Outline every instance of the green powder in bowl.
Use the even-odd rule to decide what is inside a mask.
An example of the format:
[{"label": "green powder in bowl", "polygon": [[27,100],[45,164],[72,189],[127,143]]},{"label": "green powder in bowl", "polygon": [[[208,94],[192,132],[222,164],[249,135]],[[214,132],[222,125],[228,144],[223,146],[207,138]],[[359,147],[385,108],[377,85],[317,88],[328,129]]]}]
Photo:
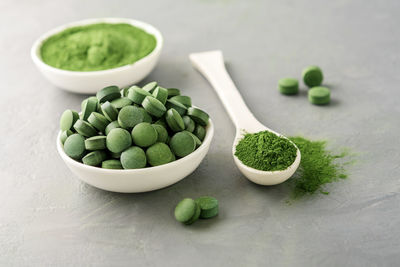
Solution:
[{"label": "green powder in bowl", "polygon": [[292,142],[273,133],[268,131],[261,131],[263,132],[245,134],[243,138],[239,142],[236,147],[235,156],[244,164],[252,168],[264,171],[272,171],[285,170],[291,165],[292,165],[296,158],[297,150]]},{"label": "green powder in bowl", "polygon": [[134,63],[151,53],[156,46],[157,42],[154,36],[139,28],[125,23],[114,24],[108,23],[98,23],[82,26],[78,26],[69,28],[52,36],[45,40],[40,48],[40,56],[45,63],[56,68],[73,71],[94,71],[111,69]]}]

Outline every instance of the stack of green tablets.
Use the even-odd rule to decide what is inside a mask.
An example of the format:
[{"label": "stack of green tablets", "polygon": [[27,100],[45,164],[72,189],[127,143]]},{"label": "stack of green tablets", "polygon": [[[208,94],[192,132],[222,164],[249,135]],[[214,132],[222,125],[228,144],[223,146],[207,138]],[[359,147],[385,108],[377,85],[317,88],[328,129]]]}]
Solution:
[{"label": "stack of green tablets", "polygon": [[82,102],[80,115],[75,111],[67,109],[62,115],[60,121],[61,134],[60,138],[66,154],[70,157],[87,165],[96,166],[109,169],[134,169],[162,165],[186,156],[194,151],[201,145],[206,133],[209,117],[207,113],[200,109],[192,106],[191,97],[181,95],[179,89],[173,88],[166,89],[160,86],[154,81],[141,88],[137,86],[121,89],[116,86],[109,86],[100,90],[96,95],[88,98]]},{"label": "stack of green tablets", "polygon": [[212,197],[208,196],[204,196],[198,198],[194,200],[190,198],[186,198],[180,201],[176,207],[174,212],[176,220],[183,223],[188,225],[193,223],[199,219],[199,218],[206,219],[214,217],[218,214],[219,211],[218,200]]}]

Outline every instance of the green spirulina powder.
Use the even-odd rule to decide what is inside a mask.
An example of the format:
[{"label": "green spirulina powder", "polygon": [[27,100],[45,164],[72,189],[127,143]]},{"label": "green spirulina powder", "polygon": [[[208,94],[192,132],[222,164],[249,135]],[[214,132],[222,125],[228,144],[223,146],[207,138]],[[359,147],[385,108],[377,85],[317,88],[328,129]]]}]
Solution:
[{"label": "green spirulina powder", "polygon": [[46,64],[61,69],[75,71],[93,71],[110,69],[134,63],[152,52],[156,46],[156,40],[154,36],[141,29],[128,24],[121,24],[100,23],[69,28],[46,39],[40,49],[41,58]]},{"label": "green spirulina powder", "polygon": [[296,144],[301,153],[301,161],[298,169],[292,178],[288,181],[291,186],[292,184],[292,198],[297,198],[318,192],[325,194],[329,193],[325,190],[323,190],[323,185],[336,181],[347,178],[345,166],[354,162],[349,156],[351,156],[349,150],[343,150],[339,154],[327,149],[327,141],[315,141],[309,140],[303,137],[289,137],[290,140]]},{"label": "green spirulina powder", "polygon": [[279,137],[275,134],[268,131],[264,131],[256,133],[249,133],[244,135],[237,145],[235,154],[239,160],[246,165],[255,169],[266,171],[274,171],[287,169],[294,161],[296,157],[297,149],[288,139]]}]

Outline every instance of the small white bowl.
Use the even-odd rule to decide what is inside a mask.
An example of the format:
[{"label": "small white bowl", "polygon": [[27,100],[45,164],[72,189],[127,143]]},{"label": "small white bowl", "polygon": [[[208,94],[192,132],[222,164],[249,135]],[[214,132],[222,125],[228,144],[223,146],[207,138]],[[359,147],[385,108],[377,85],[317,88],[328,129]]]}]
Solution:
[{"label": "small white bowl", "polygon": [[[163,45],[163,38],[161,34],[156,28],[149,24],[136,20],[120,18],[102,18],[98,19],[88,19],[63,25],[44,34],[38,39],[34,43],[31,49],[31,56],[33,61],[44,76],[52,83],[56,86],[65,90],[77,93],[88,94],[94,94],[102,88],[111,84],[121,87],[125,87],[136,83],[142,80],[152,71],[156,64],[160,55]],[[143,58],[131,64],[111,69],[98,71],[89,71],[85,72],[64,70],[53,67],[43,62],[40,55],[40,48],[42,44],[47,38],[68,28],[72,27],[93,24],[98,23],[127,23],[142,29],[156,37],[156,46],[152,52]]]},{"label": "small white bowl", "polygon": [[171,185],[181,180],[193,172],[199,165],[207,153],[209,149],[214,133],[213,123],[210,118],[206,131],[206,135],[201,145],[192,153],[182,158],[167,164],[158,166],[139,169],[125,170],[103,169],[102,168],[89,166],[72,159],[65,153],[60,140],[61,131],[57,136],[57,148],[58,152],[65,163],[73,173],[86,183],[98,188],[109,191],[125,193],[134,193],[145,192],[160,189]]}]

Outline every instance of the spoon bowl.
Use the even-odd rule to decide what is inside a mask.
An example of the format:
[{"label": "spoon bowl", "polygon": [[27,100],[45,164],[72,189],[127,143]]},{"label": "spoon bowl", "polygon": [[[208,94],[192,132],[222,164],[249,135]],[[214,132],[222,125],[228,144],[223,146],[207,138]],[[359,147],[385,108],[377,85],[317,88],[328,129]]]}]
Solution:
[{"label": "spoon bowl", "polygon": [[209,52],[194,53],[189,55],[192,64],[211,84],[221,100],[236,128],[236,134],[232,149],[233,158],[236,165],[243,175],[253,182],[262,185],[273,185],[281,183],[285,181],[291,177],[299,166],[301,158],[301,154],[296,145],[292,142],[297,151],[295,160],[287,169],[276,171],[263,171],[252,168],[244,164],[235,156],[236,146],[243,137],[243,133],[256,133],[262,131],[269,131],[281,137],[286,138],[286,137],[266,127],[257,120],[248,108],[239,93],[225,68],[223,56],[221,51],[207,51]]}]

